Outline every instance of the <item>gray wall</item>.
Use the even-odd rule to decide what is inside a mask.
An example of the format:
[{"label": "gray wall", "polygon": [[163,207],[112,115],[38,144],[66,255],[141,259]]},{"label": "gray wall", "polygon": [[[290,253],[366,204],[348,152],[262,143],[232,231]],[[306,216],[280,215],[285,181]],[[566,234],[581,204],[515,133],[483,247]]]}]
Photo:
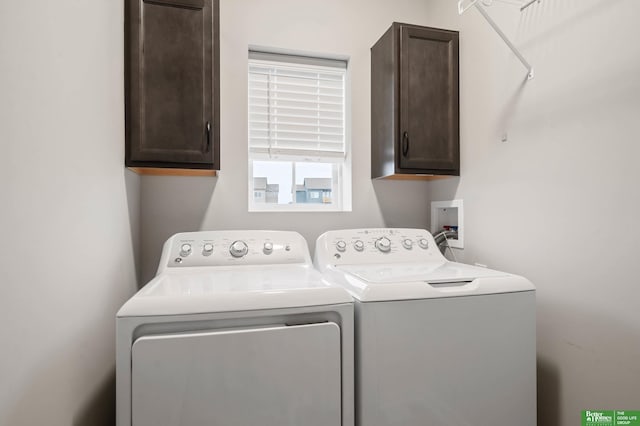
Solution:
[{"label": "gray wall", "polygon": [[[312,245],[319,234],[329,229],[383,226],[411,226],[424,228],[428,226],[428,182],[371,182],[370,174],[370,48],[394,20],[423,24],[427,22],[429,2],[421,0],[395,2],[358,0],[352,1],[337,0],[315,1],[283,0],[222,0],[221,5],[221,153],[222,170],[218,178],[142,177],[142,265],[144,281],[152,276],[157,266],[162,242],[174,232],[204,229],[282,229],[299,231]],[[353,167],[353,211],[341,213],[247,213],[247,52],[249,44],[320,53],[350,56],[349,70],[351,77],[351,112]]]},{"label": "gray wall", "polygon": [[[472,9],[459,18],[452,0],[434,1],[433,24],[461,29],[461,91],[462,177],[431,184],[432,200],[465,199],[465,259],[528,276],[538,287],[539,424],[546,426],[580,425],[580,409],[637,409],[640,405],[640,263],[638,257],[640,202],[640,167],[640,50],[637,18],[640,14],[640,3],[634,0],[541,0],[521,14],[518,8],[496,2],[488,9],[535,68],[535,79],[523,83],[526,71],[477,12]],[[501,142],[502,133],[507,133],[507,142]]]},{"label": "gray wall", "polygon": [[49,425],[53,426],[114,424],[114,340],[115,312],[136,287],[134,256],[137,234],[139,192],[137,176],[125,174],[123,166],[123,2],[110,0],[0,1],[0,238],[0,425]]}]

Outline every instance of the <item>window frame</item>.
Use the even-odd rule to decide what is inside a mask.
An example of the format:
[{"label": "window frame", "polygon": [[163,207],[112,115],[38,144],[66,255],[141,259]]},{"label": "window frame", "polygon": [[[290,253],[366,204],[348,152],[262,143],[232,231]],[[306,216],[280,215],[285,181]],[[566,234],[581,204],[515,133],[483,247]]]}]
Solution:
[{"label": "window frame", "polygon": [[[250,47],[247,65],[247,79],[249,75],[249,67],[253,55],[261,60],[266,57],[271,62],[282,62],[286,64],[318,64],[324,66],[329,63],[344,62],[344,144],[345,156],[340,158],[315,156],[312,158],[301,156],[273,155],[251,152],[249,140],[247,141],[248,164],[248,212],[352,212],[352,187],[351,164],[352,158],[351,145],[351,77],[348,57],[334,55],[330,56],[263,48]],[[253,161],[265,161],[290,162],[292,167],[292,200],[290,204],[283,204],[260,202],[255,202],[253,195],[254,189],[254,177],[265,177],[253,175]],[[295,162],[311,163],[316,162],[332,164],[332,170],[331,203],[297,203],[295,187]],[[247,138],[249,139],[249,110],[248,93],[247,98]]]}]

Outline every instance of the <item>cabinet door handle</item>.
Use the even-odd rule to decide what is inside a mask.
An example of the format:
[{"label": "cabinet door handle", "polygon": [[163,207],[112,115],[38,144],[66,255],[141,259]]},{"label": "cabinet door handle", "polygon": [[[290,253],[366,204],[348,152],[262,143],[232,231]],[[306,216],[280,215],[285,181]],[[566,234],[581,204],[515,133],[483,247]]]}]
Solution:
[{"label": "cabinet door handle", "polygon": [[209,153],[211,146],[211,127],[210,122],[207,121],[206,126],[206,148],[205,152]]},{"label": "cabinet door handle", "polygon": [[405,131],[403,134],[402,141],[402,153],[404,157],[406,157],[408,153],[409,149],[409,141],[408,132]]}]

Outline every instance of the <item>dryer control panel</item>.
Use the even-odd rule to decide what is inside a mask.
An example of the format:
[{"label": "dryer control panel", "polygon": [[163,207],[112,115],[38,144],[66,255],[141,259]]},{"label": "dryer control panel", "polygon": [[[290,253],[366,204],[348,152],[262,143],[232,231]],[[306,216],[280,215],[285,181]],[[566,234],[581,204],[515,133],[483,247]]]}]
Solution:
[{"label": "dryer control panel", "polygon": [[404,228],[374,228],[370,229],[357,229],[330,231],[321,235],[316,242],[316,265],[338,265],[388,263],[438,261],[446,260],[439,250],[431,234],[427,230]]},{"label": "dryer control panel", "polygon": [[299,233],[287,231],[265,231],[261,230],[251,231],[205,231],[181,233],[176,234],[167,240],[164,246],[158,273],[168,268],[244,265],[295,264],[311,264],[308,248],[305,240]]}]

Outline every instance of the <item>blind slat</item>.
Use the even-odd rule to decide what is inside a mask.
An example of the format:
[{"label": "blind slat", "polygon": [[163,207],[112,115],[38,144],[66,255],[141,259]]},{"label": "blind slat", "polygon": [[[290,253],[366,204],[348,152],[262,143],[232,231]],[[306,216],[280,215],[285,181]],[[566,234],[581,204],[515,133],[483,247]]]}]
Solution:
[{"label": "blind slat", "polygon": [[344,126],[340,125],[319,124],[311,123],[307,124],[302,122],[294,122],[280,121],[276,124],[277,123],[271,123],[268,121],[263,121],[255,119],[251,121],[251,128],[268,128],[275,129],[281,127],[288,128],[292,127],[301,128],[306,128],[313,127],[311,128],[333,129],[337,129],[342,130]]},{"label": "blind slat", "polygon": [[288,86],[302,88],[321,88],[327,90],[339,91],[342,87],[342,81],[331,81],[330,83],[325,81],[311,80],[310,81],[286,80],[279,78],[271,80],[267,78],[256,77],[256,76],[250,73],[249,80],[253,86],[259,88],[265,88],[279,86]]},{"label": "blind slat", "polygon": [[343,96],[342,93],[338,94],[330,94],[316,90],[310,91],[302,91],[271,88],[273,89],[261,88],[257,89],[255,88],[251,90],[250,95],[251,97],[262,98],[269,98],[270,94],[272,94],[277,91],[277,94],[281,96],[284,95],[288,95],[292,97],[317,98],[329,98],[340,103],[342,103]]},{"label": "blind slat", "polygon": [[311,80],[321,82],[333,82],[342,81],[342,74],[340,73],[333,74],[323,73],[301,72],[302,73],[289,72],[286,70],[279,69],[278,65],[268,69],[267,68],[261,69],[249,68],[250,75],[259,76],[273,77],[287,79]]},{"label": "blind slat", "polygon": [[[343,118],[321,117],[319,119],[317,115],[286,114],[278,114],[278,119],[283,119],[278,122],[284,121],[284,119],[299,120],[303,120],[306,122],[312,122],[309,120],[319,120],[320,124],[330,122],[341,127],[344,127],[343,122]],[[269,113],[259,112],[254,108],[250,113],[250,114],[255,117],[251,118],[250,116],[250,121],[264,121],[269,122]],[[259,116],[261,118],[256,118]]]},{"label": "blind slat", "polygon": [[[295,107],[288,105],[290,106],[284,106],[272,107],[272,109],[285,110],[296,112],[299,111],[311,111],[320,113],[325,114],[334,114],[335,117],[342,117],[342,110],[332,110],[316,108],[302,107]],[[279,115],[279,113],[275,111],[271,112],[271,117],[275,117]],[[264,105],[265,109],[269,107],[269,105]],[[260,105],[255,105],[258,106]]]},{"label": "blind slat", "polygon": [[342,135],[338,138],[333,138],[328,135],[323,135],[323,137],[309,138],[308,135],[276,135],[278,136],[270,135],[260,135],[255,133],[250,135],[250,140],[264,141],[269,143],[273,146],[283,146],[295,144],[300,145],[307,145],[315,147],[319,144],[329,143],[334,147],[342,144]]},{"label": "blind slat", "polygon": [[258,102],[266,99],[271,106],[276,106],[281,103],[285,105],[289,102],[296,103],[304,103],[308,104],[317,105],[319,109],[324,109],[319,107],[320,105],[337,106],[343,107],[343,102],[332,102],[317,100],[309,99],[305,99],[306,95],[302,96],[292,96],[288,97],[280,96],[276,97],[270,96],[250,96],[250,100]]},{"label": "blind slat", "polygon": [[309,158],[317,159],[321,157],[323,162],[332,162],[337,163],[344,160],[344,153],[340,152],[329,152],[313,150],[293,149],[282,150],[278,149],[258,148],[251,148],[251,153],[259,157],[266,159],[279,158],[283,159],[302,160]]}]

